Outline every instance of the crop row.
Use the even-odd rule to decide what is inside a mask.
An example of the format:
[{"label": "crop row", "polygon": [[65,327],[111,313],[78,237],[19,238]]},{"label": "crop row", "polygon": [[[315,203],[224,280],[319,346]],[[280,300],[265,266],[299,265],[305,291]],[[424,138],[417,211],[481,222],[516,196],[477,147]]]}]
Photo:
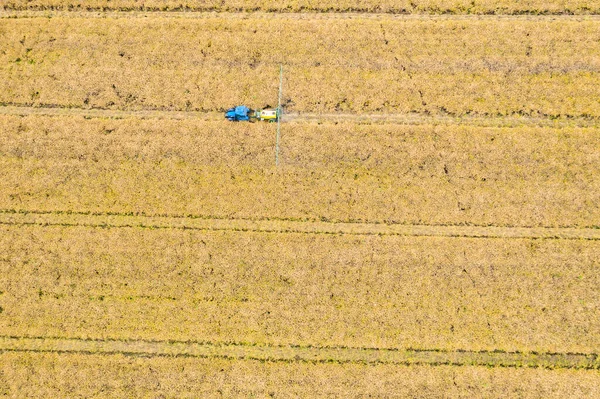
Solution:
[{"label": "crop row", "polygon": [[0,331],[9,336],[68,336],[98,338],[243,342],[329,346],[487,350],[588,353],[597,350],[600,325],[596,287],[600,284],[596,261],[600,256],[599,241],[436,238],[323,235],[294,235],[176,230],[100,229],[72,227],[0,226],[3,252],[0,259],[0,304],[2,311]]},{"label": "crop row", "polygon": [[489,128],[462,126],[426,126],[334,124],[284,124],[282,133],[280,169],[274,169],[274,128],[268,124],[233,124],[217,121],[125,119],[121,120],[85,119],[80,117],[0,116],[4,134],[0,138],[0,208],[129,213],[202,215],[243,219],[269,218],[409,223],[414,224],[451,224],[591,227],[600,225],[596,204],[600,202],[600,183],[597,177],[599,137],[594,128]]},{"label": "crop row", "polygon": [[595,89],[599,84],[600,46],[598,24],[593,21],[558,20],[545,22],[492,20],[396,21],[377,21],[361,19],[320,21],[316,20],[227,19],[218,17],[201,19],[181,19],[155,18],[133,19],[37,18],[0,20],[0,39],[5,44],[0,55],[0,103],[43,104],[85,108],[195,110],[222,110],[239,102],[258,107],[276,104],[279,63],[284,65],[284,105],[287,111],[312,112],[405,113],[412,112],[435,115],[448,115],[578,117],[599,118],[600,108]]},{"label": "crop row", "polygon": [[130,11],[134,10],[167,11],[179,10],[188,11],[226,11],[301,12],[305,11],[322,12],[350,12],[407,14],[420,13],[447,14],[588,14],[600,12],[600,8],[589,1],[581,0],[558,1],[554,0],[530,0],[526,1],[510,0],[388,0],[381,1],[363,0],[359,2],[346,0],[339,1],[285,0],[273,3],[256,0],[227,0],[223,1],[211,0],[146,0],[142,3],[135,0],[7,0],[4,4],[5,9],[52,10],[115,10]]}]

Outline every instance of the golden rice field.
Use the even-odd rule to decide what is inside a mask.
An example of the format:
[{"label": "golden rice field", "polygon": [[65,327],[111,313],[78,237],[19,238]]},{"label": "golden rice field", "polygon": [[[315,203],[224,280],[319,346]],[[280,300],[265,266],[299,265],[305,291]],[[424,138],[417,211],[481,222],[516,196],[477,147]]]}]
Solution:
[{"label": "golden rice field", "polygon": [[446,14],[593,14],[598,13],[600,7],[593,2],[581,0],[568,0],[564,1],[550,0],[397,0],[364,0],[352,2],[347,0],[336,1],[294,0],[285,0],[277,2],[268,2],[256,0],[185,0],[146,0],[142,2],[134,0],[7,0],[3,3],[6,9],[29,10],[137,10],[170,11],[178,10],[187,11],[219,11],[223,12],[248,11],[281,12],[350,12],[406,14],[421,13]]},{"label": "golden rice field", "polygon": [[0,243],[11,256],[2,260],[2,285],[8,288],[2,297],[4,310],[0,328],[8,336],[58,336],[111,339],[141,339],[217,341],[237,341],[265,344],[391,348],[420,348],[589,353],[598,346],[600,334],[597,288],[600,247],[598,241],[572,240],[537,240],[296,234],[160,229],[3,225]]},{"label": "golden rice field", "polygon": [[279,218],[406,223],[600,227],[599,201],[600,139],[595,128],[555,128],[543,127],[507,128],[454,125],[428,126],[376,125],[284,123],[281,151],[282,166],[276,171],[273,165],[273,126],[268,124],[225,124],[220,121],[142,120],[135,118],[115,120],[35,116],[0,116],[5,132],[0,139],[1,165],[7,176],[0,182],[0,208],[9,209],[94,211],[99,212],[200,215],[233,218]]},{"label": "golden rice field", "polygon": [[0,382],[4,383],[5,391],[19,392],[25,395],[51,397],[57,392],[69,392],[92,398],[120,398],[130,396],[146,398],[161,397],[191,398],[204,397],[281,397],[285,398],[302,397],[347,397],[349,390],[355,397],[390,397],[429,397],[433,398],[452,397],[512,397],[535,398],[593,397],[599,395],[597,371],[493,368],[479,367],[377,365],[373,366],[353,364],[262,363],[215,359],[171,358],[129,358],[122,355],[106,356],[71,354],[24,354],[0,353]]},{"label": "golden rice field", "polygon": [[[250,1],[10,0],[0,3],[0,197],[0,397],[117,397],[121,398],[272,397],[590,398],[600,396],[600,274],[600,22],[597,4],[583,1],[375,1],[345,2],[284,1],[274,4]],[[221,112],[236,104],[276,107],[279,66],[283,65],[283,104],[279,164],[275,166],[275,124],[225,122]]]},{"label": "golden rice field", "polygon": [[275,105],[280,62],[285,65],[284,102],[287,112],[413,113],[462,116],[466,115],[497,116],[521,115],[554,118],[599,118],[600,110],[597,87],[600,82],[600,33],[597,20],[560,19],[544,21],[491,19],[481,20],[402,20],[335,19],[327,20],[299,19],[292,16],[285,19],[208,17],[204,18],[96,18],[74,17],[4,19],[0,27],[0,41],[11,44],[0,53],[0,102],[39,106],[128,109],[201,110],[221,110],[237,102],[254,104],[258,106]]}]

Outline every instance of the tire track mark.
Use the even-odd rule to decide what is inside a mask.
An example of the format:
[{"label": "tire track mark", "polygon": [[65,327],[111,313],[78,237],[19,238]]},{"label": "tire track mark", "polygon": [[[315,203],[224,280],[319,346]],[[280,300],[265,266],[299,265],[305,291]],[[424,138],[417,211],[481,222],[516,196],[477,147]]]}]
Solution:
[{"label": "tire track mark", "polygon": [[531,367],[553,369],[600,369],[600,360],[597,354],[569,353],[510,352],[499,350],[490,351],[402,349],[345,347],[330,347],[241,343],[205,342],[158,340],[105,340],[47,337],[30,337],[0,336],[0,352],[74,353],[96,355],[113,355],[118,354],[137,357],[179,357],[222,358],[236,360],[251,360],[267,362],[344,363],[369,364],[483,366],[492,367]]},{"label": "tire track mark", "polygon": [[565,239],[600,240],[600,229],[592,228],[558,227],[518,227],[484,226],[388,224],[311,221],[260,219],[239,219],[187,217],[151,216],[117,214],[53,213],[35,213],[13,210],[1,210],[0,215],[0,225],[18,226],[52,226],[102,228],[180,229],[185,230],[254,232],[261,233],[339,234],[354,235],[406,236],[427,237],[503,238],[524,239]]}]

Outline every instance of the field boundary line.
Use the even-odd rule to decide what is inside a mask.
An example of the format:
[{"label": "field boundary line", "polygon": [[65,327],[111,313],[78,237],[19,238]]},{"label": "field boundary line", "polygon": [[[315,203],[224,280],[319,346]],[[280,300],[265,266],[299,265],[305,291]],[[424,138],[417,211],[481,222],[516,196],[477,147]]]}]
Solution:
[{"label": "field boundary line", "polygon": [[50,213],[0,210],[0,225],[29,226],[61,226],[68,227],[170,229],[213,231],[231,231],[265,233],[277,233],[367,235],[392,236],[489,238],[542,239],[565,239],[600,240],[600,229],[592,228],[560,227],[517,227],[481,226],[394,224],[356,223],[312,221],[235,219],[203,218],[129,215],[121,214]]},{"label": "field boundary line", "polygon": [[[518,116],[463,116],[418,114],[414,113],[396,114],[367,114],[291,112],[285,114],[286,123],[354,122],[364,124],[376,123],[381,124],[422,125],[468,125],[484,127],[511,127],[534,126],[559,128],[564,127],[600,127],[600,118],[570,117],[558,119],[550,117]],[[28,116],[32,115],[62,117],[67,116],[89,118],[122,119],[128,118],[221,121],[225,121],[222,112],[217,110],[194,111],[178,110],[129,110],[69,107],[56,104],[45,104],[41,106],[32,106],[28,104],[5,104],[0,104],[0,115]]]},{"label": "field boundary line", "polygon": [[359,10],[341,11],[337,10],[278,11],[280,10],[265,11],[254,8],[233,11],[216,8],[193,8],[166,10],[157,8],[133,9],[126,10],[103,7],[68,10],[54,9],[36,9],[8,8],[0,8],[0,18],[38,18],[42,17],[71,18],[145,18],[149,17],[172,18],[201,19],[211,18],[232,19],[271,19],[320,20],[343,19],[400,20],[455,20],[474,21],[515,20],[538,21],[570,20],[575,21],[600,21],[600,15],[591,13],[539,12],[537,14],[520,12],[500,14],[453,12],[439,12],[432,13],[420,12],[414,13],[393,11],[387,12],[371,12]]},{"label": "field boundary line", "polygon": [[566,353],[512,352],[499,351],[440,350],[369,348],[304,346],[296,345],[271,345],[243,343],[195,342],[190,341],[154,340],[101,340],[69,338],[1,336],[0,341],[0,352],[75,353],[97,355],[120,355],[140,357],[179,357],[220,358],[240,360],[253,360],[267,362],[341,363],[416,365],[422,364],[431,365],[478,366],[499,367],[531,367],[553,369],[574,369],[595,370],[600,369],[600,360],[597,354]]}]

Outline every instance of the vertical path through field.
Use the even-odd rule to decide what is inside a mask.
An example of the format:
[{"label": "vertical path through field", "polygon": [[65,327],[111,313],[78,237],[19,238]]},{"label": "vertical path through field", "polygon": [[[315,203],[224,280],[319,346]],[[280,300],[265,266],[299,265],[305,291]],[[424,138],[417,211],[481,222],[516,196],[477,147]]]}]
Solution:
[{"label": "vertical path through field", "polygon": [[279,165],[280,140],[281,128],[281,121],[283,114],[281,106],[282,89],[283,69],[283,64],[280,64],[279,84],[278,103],[276,114],[277,114],[277,122],[276,145],[276,153],[275,164],[277,168]]}]

